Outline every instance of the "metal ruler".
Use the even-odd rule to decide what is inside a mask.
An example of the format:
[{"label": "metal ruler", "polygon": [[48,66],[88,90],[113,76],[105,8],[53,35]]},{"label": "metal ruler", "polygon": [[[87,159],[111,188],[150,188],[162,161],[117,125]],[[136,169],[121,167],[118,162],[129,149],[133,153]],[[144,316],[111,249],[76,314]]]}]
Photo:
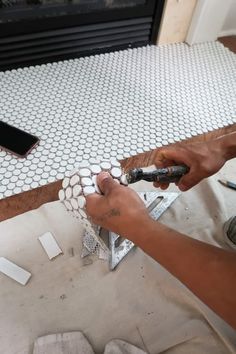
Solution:
[{"label": "metal ruler", "polygon": [[[139,195],[144,202],[146,206],[149,211],[151,217],[156,221],[175,200],[179,195],[179,193],[157,192],[153,191],[151,192],[138,192]],[[110,259],[109,264],[110,262],[110,269],[113,270],[131,250],[135,246],[133,242],[123,238],[117,234],[113,232],[109,231],[109,241]]]}]

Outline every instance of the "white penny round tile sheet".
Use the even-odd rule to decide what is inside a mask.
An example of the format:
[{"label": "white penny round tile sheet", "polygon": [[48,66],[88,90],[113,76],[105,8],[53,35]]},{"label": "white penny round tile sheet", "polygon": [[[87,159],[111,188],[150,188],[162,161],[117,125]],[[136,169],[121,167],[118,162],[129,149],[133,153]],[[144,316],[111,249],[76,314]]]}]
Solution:
[{"label": "white penny round tile sheet", "polygon": [[118,160],[124,158],[231,124],[236,121],[236,56],[217,41],[191,46],[180,44],[161,46],[149,46],[65,61],[4,72],[0,72],[0,119],[6,122],[36,135],[40,138],[40,145],[32,151],[26,159],[20,159],[0,150],[0,198],[32,189],[63,178],[66,172],[76,168],[79,162],[93,158],[106,159],[114,157]]},{"label": "white penny round tile sheet", "polygon": [[[91,165],[89,161],[80,162],[78,170],[70,172],[70,176],[65,178],[62,183],[62,189],[58,192],[59,199],[63,204],[69,213],[78,218],[84,227],[86,232],[83,237],[83,245],[86,250],[85,254],[90,253],[96,253],[101,256],[101,253],[107,259],[109,253],[109,249],[99,236],[100,227],[93,223],[86,211],[86,199],[85,197],[93,193],[102,194],[97,183],[97,175],[102,171],[110,173],[114,180],[121,184],[127,186],[127,182],[126,177],[123,173],[120,163],[115,158],[111,158],[110,161],[102,161],[91,159]],[[75,185],[72,191],[71,185]],[[84,249],[82,253],[84,255]]]}]

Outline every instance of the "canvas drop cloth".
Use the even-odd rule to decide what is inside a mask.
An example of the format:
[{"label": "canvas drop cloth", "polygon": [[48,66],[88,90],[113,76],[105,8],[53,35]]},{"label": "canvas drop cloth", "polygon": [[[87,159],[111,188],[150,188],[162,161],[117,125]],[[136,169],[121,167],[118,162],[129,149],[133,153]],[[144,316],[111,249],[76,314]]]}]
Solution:
[{"label": "canvas drop cloth", "polygon": [[[134,248],[114,272],[109,271],[107,262],[90,257],[81,260],[81,238],[82,228],[76,219],[70,216],[58,201],[44,205],[38,209],[0,223],[0,256],[4,256],[32,273],[32,277],[26,286],[22,286],[0,273],[0,354],[32,354],[34,341],[39,337],[49,334],[76,331],[82,331],[92,346],[96,353],[103,353],[106,344],[114,338],[129,342],[150,354],[165,353],[165,354],[236,353],[236,332],[204,305],[176,279],[140,249]],[[191,191],[182,194],[159,220],[164,223],[180,231],[217,246],[227,248],[222,235],[222,225],[228,218],[236,213],[236,192],[220,185],[217,181],[218,175],[203,182]],[[37,238],[47,231],[52,232],[64,253],[51,262],[48,258]],[[221,172],[220,176],[232,178],[236,176],[236,161],[232,160]],[[153,189],[150,184],[142,182],[135,186],[136,190],[144,190]]]}]

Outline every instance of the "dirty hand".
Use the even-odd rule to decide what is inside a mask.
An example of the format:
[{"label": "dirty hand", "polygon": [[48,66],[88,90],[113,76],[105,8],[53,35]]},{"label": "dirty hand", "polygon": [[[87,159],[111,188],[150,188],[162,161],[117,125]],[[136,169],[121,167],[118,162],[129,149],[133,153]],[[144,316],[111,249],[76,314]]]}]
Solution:
[{"label": "dirty hand", "polygon": [[97,180],[98,185],[103,194],[104,195],[95,194],[95,193],[86,197],[86,210],[89,216],[91,216],[93,222],[103,227],[108,230],[113,231],[122,236],[132,239],[132,235],[139,229],[144,226],[146,222],[150,219],[150,217],[144,204],[138,195],[138,194],[128,187],[122,186],[113,180],[109,173],[103,172],[98,175]]},{"label": "dirty hand", "polygon": [[[189,144],[170,147],[165,148],[160,148],[157,152],[156,157],[154,161],[157,167],[165,167],[173,165],[185,164],[190,168],[189,172],[181,178],[177,184],[181,191],[186,191],[188,190],[200,182],[201,180],[214,174],[223,166],[226,160],[218,142],[215,140],[209,142]],[[163,189],[167,189],[170,184],[154,182],[154,186]]]}]

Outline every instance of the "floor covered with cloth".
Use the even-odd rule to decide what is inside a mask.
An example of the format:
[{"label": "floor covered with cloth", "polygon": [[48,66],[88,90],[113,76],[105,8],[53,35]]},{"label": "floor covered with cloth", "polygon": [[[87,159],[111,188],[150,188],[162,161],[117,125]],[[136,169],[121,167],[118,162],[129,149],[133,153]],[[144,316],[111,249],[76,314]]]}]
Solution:
[{"label": "floor covered with cloth", "polygon": [[[52,202],[37,209],[0,223],[0,255],[7,258],[32,273],[32,277],[26,286],[22,286],[0,273],[0,352],[6,354],[29,354],[33,352],[34,342],[39,337],[54,333],[81,331],[88,340],[95,353],[103,353],[107,343],[114,339],[126,341],[151,354],[165,353],[169,354],[236,353],[236,332],[202,303],[184,286],[157,263],[138,248],[132,250],[114,272],[109,271],[107,262],[91,257],[81,258],[81,239],[82,229],[77,220],[70,216],[59,202]],[[193,237],[220,247],[227,248],[222,231],[223,223],[236,213],[236,191],[228,189],[217,182],[220,177],[235,181],[236,177],[236,160],[232,160],[216,175],[204,181],[188,192],[182,193],[159,220],[165,224]],[[46,231],[51,231],[64,253],[51,262],[41,246],[37,238]],[[137,190],[153,190],[152,185],[141,181],[133,187]],[[173,185],[169,191],[178,190]],[[128,349],[124,347],[124,353],[128,353]]]}]

